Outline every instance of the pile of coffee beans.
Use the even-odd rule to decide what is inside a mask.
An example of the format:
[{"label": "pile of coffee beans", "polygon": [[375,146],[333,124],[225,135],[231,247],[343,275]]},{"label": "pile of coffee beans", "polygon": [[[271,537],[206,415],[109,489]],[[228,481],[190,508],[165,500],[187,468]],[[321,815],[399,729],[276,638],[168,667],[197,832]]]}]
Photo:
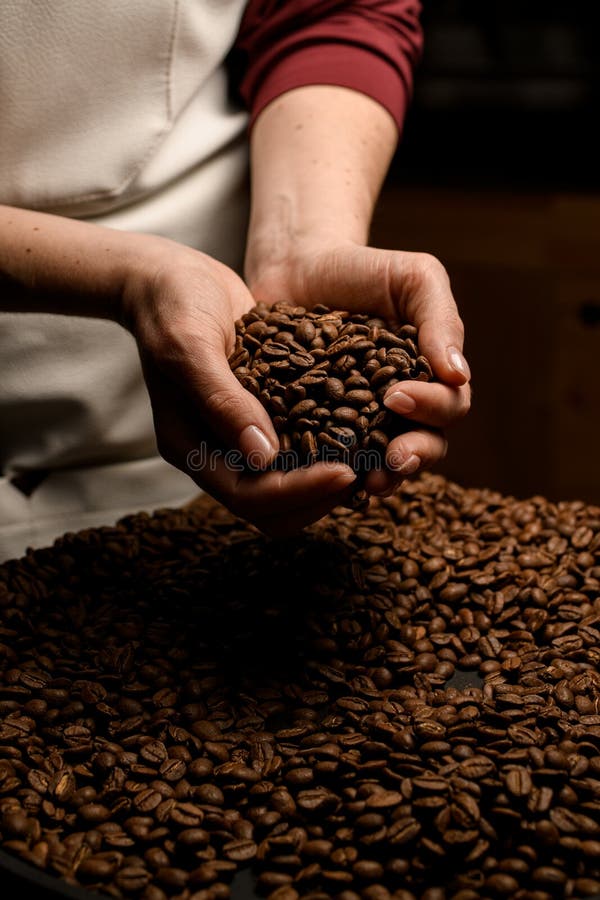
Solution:
[{"label": "pile of coffee beans", "polygon": [[388,411],[381,401],[389,387],[405,379],[432,381],[432,371],[428,361],[418,350],[416,328],[408,324],[395,327],[378,318],[336,310],[320,305],[310,310],[281,302],[273,305],[259,304],[236,323],[236,346],[229,360],[231,368],[243,386],[258,398],[270,414],[280,439],[280,465],[292,468],[322,459],[345,461],[359,473],[380,467],[389,439],[411,427],[409,421]]},{"label": "pile of coffee beans", "polygon": [[551,503],[539,496],[521,501],[486,490],[468,490],[430,474],[405,484],[396,497],[374,501],[366,513],[336,511],[296,538],[273,542],[206,497],[189,508],[130,516],[114,526],[65,535],[53,546],[0,566],[0,842],[3,849],[56,876],[112,896],[159,900],[217,900],[228,896],[232,877],[241,867],[252,867],[259,892],[275,900],[448,900],[585,898],[600,891],[600,509],[580,502]]}]

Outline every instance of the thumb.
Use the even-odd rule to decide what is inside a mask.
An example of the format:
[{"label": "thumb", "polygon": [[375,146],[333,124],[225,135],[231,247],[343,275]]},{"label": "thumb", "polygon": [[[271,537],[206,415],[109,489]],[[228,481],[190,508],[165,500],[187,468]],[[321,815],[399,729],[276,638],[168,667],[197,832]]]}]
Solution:
[{"label": "thumb", "polygon": [[204,376],[202,390],[199,394],[199,405],[202,416],[213,432],[220,437],[227,446],[239,450],[250,468],[254,470],[262,470],[273,460],[279,450],[279,441],[269,415],[257,398],[244,388],[230,370],[226,358],[225,357]]},{"label": "thumb", "polygon": [[[428,358],[437,377],[444,383],[459,386],[470,380],[470,370],[462,353],[464,336],[464,329],[450,287],[448,276],[442,264],[430,254],[406,252],[355,246],[351,248],[344,246],[322,258],[322,264],[313,269],[310,294],[315,302],[326,302],[329,306],[354,309],[372,315],[396,318],[415,325],[419,330],[419,346],[423,354]],[[305,305],[311,305],[304,296],[297,299]]]},{"label": "thumb", "polygon": [[273,459],[279,451],[279,440],[267,411],[255,396],[243,387],[231,370],[224,348],[217,342],[207,344],[206,338],[200,346],[188,348],[183,377],[186,388],[206,425],[229,448],[239,450],[250,468],[256,470],[264,469]]}]

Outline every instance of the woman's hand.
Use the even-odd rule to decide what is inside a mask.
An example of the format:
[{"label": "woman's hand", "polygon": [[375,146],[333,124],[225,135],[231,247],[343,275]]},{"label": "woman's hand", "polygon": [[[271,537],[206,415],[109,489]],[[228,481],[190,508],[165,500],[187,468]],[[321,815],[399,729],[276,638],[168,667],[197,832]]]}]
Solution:
[{"label": "woman's hand", "polygon": [[348,497],[354,475],[344,464],[318,465],[307,471],[284,473],[267,470],[280,445],[267,412],[255,397],[242,388],[228,366],[228,356],[234,347],[235,321],[253,305],[253,298],[240,278],[229,268],[202,253],[160,237],[125,232],[59,216],[0,206],[0,304],[3,309],[105,318],[118,321],[135,335],[152,404],[158,447],[163,456],[236,513],[269,533],[288,534],[315,520]]},{"label": "woman's hand", "polygon": [[386,495],[406,476],[432,466],[445,455],[447,445],[444,430],[466,414],[470,405],[469,368],[463,356],[463,328],[444,268],[436,258],[426,254],[389,251],[362,246],[349,241],[343,243],[322,241],[317,244],[298,241],[288,253],[269,259],[262,265],[250,256],[247,265],[250,289],[257,300],[272,302],[284,298],[299,305],[310,307],[319,303],[416,325],[419,330],[419,348],[430,361],[437,381],[433,383],[407,381],[389,388],[384,400],[389,409],[413,421],[416,428],[394,439],[388,447],[385,470],[370,473],[365,486],[370,493]]},{"label": "woman's hand", "polygon": [[235,323],[255,302],[241,279],[232,270],[204,254],[161,239],[153,239],[148,264],[136,268],[136,274],[127,281],[123,297],[123,321],[136,337],[152,405],[159,452],[165,459],[194,478],[197,484],[238,514],[268,533],[280,535],[290,534],[321,517],[349,498],[354,475],[346,465],[319,463],[311,468],[284,473],[268,468],[280,446],[268,414],[257,399],[242,387],[229,368],[228,357],[234,347]]}]

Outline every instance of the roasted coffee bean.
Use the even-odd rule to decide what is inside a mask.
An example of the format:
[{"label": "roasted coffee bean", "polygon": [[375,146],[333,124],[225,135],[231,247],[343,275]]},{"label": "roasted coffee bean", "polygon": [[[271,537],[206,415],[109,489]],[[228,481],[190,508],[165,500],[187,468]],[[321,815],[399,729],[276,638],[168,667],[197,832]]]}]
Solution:
[{"label": "roasted coffee bean", "polygon": [[142,865],[134,865],[126,866],[118,870],[115,876],[115,882],[116,886],[127,893],[138,892],[144,888],[150,880],[150,872]]},{"label": "roasted coffee bean", "polygon": [[297,900],[300,896],[297,890],[290,885],[283,885],[274,890],[269,895],[270,900]]},{"label": "roasted coffee bean", "polygon": [[291,786],[304,786],[312,783],[314,779],[314,774],[312,769],[304,767],[306,768],[297,768],[289,770],[284,777],[284,781]]},{"label": "roasted coffee bean", "polygon": [[600,880],[592,878],[580,877],[575,880],[574,885],[574,889],[577,895],[583,897],[592,897],[597,896],[600,892]]},{"label": "roasted coffee bean", "polygon": [[199,803],[204,803],[216,806],[222,806],[224,803],[224,795],[221,789],[216,784],[206,783],[194,789],[193,797]]},{"label": "roasted coffee bean", "polygon": [[144,744],[140,751],[140,756],[149,763],[159,765],[167,758],[167,749],[162,741],[151,741]]},{"label": "roasted coffee bean", "polygon": [[507,773],[506,778],[506,786],[509,792],[516,797],[521,797],[528,796],[531,792],[533,786],[530,773],[527,769],[521,766],[516,766]]},{"label": "roasted coffee bean", "polygon": [[251,859],[256,855],[257,847],[253,840],[243,840],[230,841],[223,845],[223,852],[228,860],[235,862],[245,862]]},{"label": "roasted coffee bean", "polygon": [[365,860],[356,861],[352,867],[353,872],[358,878],[370,881],[374,881],[381,878],[384,873],[384,869],[381,863],[377,861],[363,859]]},{"label": "roasted coffee bean", "polygon": [[90,803],[79,806],[78,814],[85,823],[90,824],[95,824],[105,822],[110,818],[111,812],[106,806],[98,803]]},{"label": "roasted coffee bean", "polygon": [[331,414],[333,421],[338,424],[351,426],[355,424],[359,416],[359,414],[356,409],[348,406],[341,406],[334,409]]},{"label": "roasted coffee bean", "polygon": [[162,778],[169,782],[178,782],[185,776],[187,768],[185,763],[183,760],[176,758],[168,758],[162,762],[159,768],[159,773]]},{"label": "roasted coffee bean", "polygon": [[403,803],[404,799],[403,795],[399,792],[386,790],[379,790],[372,793],[366,800],[366,807],[374,809],[387,809],[395,807]]},{"label": "roasted coffee bean", "polygon": [[260,894],[266,894],[280,887],[291,884],[293,879],[291,874],[282,872],[264,871],[259,874],[257,881],[257,888]]},{"label": "roasted coffee bean", "polygon": [[330,377],[325,380],[325,397],[333,404],[337,404],[344,399],[345,393],[345,389],[344,382],[338,378]]},{"label": "roasted coffee bean", "polygon": [[189,872],[183,869],[167,866],[156,869],[155,876],[160,885],[165,888],[180,891],[187,886],[189,878]]},{"label": "roasted coffee bean", "polygon": [[198,757],[191,761],[187,769],[187,777],[193,780],[203,780],[211,776],[215,765],[209,759],[202,757]]},{"label": "roasted coffee bean", "polygon": [[109,879],[116,873],[117,865],[111,861],[106,859],[91,856],[83,859],[79,864],[77,868],[77,877],[83,881],[101,882]]}]

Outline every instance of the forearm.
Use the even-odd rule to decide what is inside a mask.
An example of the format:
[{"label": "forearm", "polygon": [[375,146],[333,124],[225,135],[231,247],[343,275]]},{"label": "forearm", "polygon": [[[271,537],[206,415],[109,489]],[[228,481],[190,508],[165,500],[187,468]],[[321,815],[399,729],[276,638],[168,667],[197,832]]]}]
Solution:
[{"label": "forearm", "polygon": [[304,244],[351,241],[361,244],[366,243],[374,205],[397,143],[397,128],[390,114],[378,103],[362,93],[334,86],[316,85],[303,87],[283,94],[263,111],[255,122],[251,138],[251,179],[252,203],[246,262],[246,276],[251,285],[269,265],[278,265]]},{"label": "forearm", "polygon": [[118,318],[118,306],[127,275],[135,264],[137,236],[72,219],[12,207],[0,206],[0,307],[2,311],[59,313],[106,318]]}]

